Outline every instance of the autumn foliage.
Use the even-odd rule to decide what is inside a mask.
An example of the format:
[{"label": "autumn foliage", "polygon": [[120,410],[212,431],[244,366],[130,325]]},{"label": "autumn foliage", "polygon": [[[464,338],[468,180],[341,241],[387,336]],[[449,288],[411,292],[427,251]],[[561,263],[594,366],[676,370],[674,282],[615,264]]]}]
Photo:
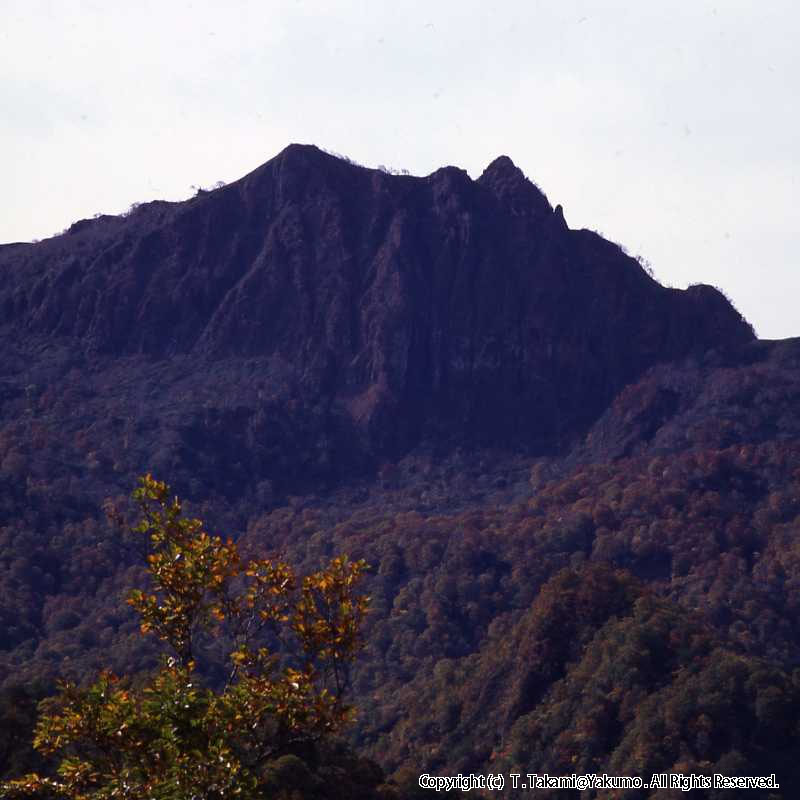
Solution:
[{"label": "autumn foliage", "polygon": [[[31,774],[0,787],[5,796],[84,798],[210,798],[262,796],[275,760],[299,751],[338,729],[352,717],[352,708],[343,701],[349,682],[349,666],[357,652],[368,599],[355,591],[366,563],[337,556],[325,569],[299,579],[287,564],[265,559],[244,561],[235,543],[207,533],[199,520],[184,517],[180,500],[171,496],[168,486],[149,475],[141,478],[133,497],[142,517],[133,529],[145,542],[151,589],[131,591],[128,601],[140,616],[142,633],[153,633],[168,649],[156,674],[142,680],[123,679],[106,670],[87,689],[65,682],[57,696],[46,702],[36,729],[35,746],[42,754],[59,756],[58,779]],[[222,686],[212,685],[198,664],[223,649],[227,673]]]}]

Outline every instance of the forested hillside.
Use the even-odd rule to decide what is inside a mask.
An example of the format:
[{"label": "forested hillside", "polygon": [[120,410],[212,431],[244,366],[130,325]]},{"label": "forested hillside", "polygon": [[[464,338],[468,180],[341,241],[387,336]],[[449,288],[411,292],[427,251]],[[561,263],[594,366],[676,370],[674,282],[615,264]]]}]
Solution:
[{"label": "forested hillside", "polygon": [[[240,181],[182,204],[148,203],[124,217],[82,221],[52,241],[0,247],[0,679],[7,734],[0,747],[4,777],[42,766],[18,734],[32,726],[35,700],[52,690],[58,676],[86,682],[102,667],[140,675],[158,665],[158,644],[142,637],[124,596],[147,577],[136,546],[105,517],[108,507],[124,508],[136,476],[148,471],[171,482],[209,529],[234,538],[244,553],[278,556],[306,575],[342,552],[371,564],[364,586],[371,599],[363,653],[354,666],[352,745],[406,785],[418,773],[552,772],[778,774],[782,788],[773,796],[790,798],[800,751],[800,549],[800,341],[761,342],[719,291],[702,285],[682,291],[661,287],[617,245],[566,225],[563,213],[505,157],[494,162],[477,182],[453,167],[419,179],[364,169],[310,148],[293,146]],[[597,797],[672,797],[636,790]]]}]

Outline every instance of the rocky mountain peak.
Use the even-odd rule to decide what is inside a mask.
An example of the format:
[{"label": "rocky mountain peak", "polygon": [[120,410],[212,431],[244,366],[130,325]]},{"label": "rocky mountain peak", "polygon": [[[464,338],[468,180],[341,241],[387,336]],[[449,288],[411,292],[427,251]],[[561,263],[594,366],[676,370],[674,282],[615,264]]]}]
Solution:
[{"label": "rocky mountain peak", "polygon": [[542,215],[552,213],[552,208],[545,194],[532,182],[525,175],[507,155],[501,155],[490,163],[479,178],[478,183],[489,190],[516,215]]},{"label": "rocky mountain peak", "polygon": [[[300,397],[330,442],[347,442],[377,457],[404,452],[422,440],[485,442],[544,453],[563,448],[594,421],[620,389],[655,364],[751,340],[753,332],[724,298],[710,289],[672,290],[660,286],[617,246],[588,231],[570,231],[543,194],[505,155],[493,161],[477,182],[453,166],[421,179],[367,169],[308,145],[294,145],[237,182],[180,203],[147,203],[125,216],[93,220],[42,243],[0,249],[0,336],[15,340],[23,350],[36,339],[62,343],[65,352],[100,353],[111,362],[140,354],[160,360],[168,373],[174,360],[213,361],[218,375],[242,359],[258,359],[261,397],[270,397],[288,441],[311,424],[296,411]],[[268,412],[255,406],[242,409],[243,418]]]}]

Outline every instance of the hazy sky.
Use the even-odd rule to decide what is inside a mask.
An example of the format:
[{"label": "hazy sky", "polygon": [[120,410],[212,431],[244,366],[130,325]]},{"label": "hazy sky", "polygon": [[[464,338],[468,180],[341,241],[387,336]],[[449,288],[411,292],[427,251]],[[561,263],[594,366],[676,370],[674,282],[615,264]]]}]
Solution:
[{"label": "hazy sky", "polygon": [[380,2],[238,1],[0,0],[0,242],[43,238],[97,212],[118,213],[137,200],[185,198],[195,186],[237,179],[293,142],[313,143],[369,166],[382,164],[424,175],[445,164],[461,165],[474,177],[498,154],[508,154],[564,211],[569,226],[593,228],[651,262],[657,278],[676,287],[702,281],[722,287],[764,338],[798,335],[798,149],[800,141],[800,7],[794,2],[683,1],[587,2],[572,0]]}]

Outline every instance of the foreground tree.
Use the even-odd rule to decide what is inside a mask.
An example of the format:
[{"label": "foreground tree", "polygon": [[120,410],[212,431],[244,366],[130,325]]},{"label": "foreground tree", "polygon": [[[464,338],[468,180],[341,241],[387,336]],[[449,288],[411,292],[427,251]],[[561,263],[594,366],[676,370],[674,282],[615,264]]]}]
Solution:
[{"label": "foreground tree", "polygon": [[[59,694],[43,704],[33,744],[43,755],[60,757],[57,780],[33,774],[0,786],[0,797],[18,797],[172,799],[276,796],[275,775],[349,720],[353,711],[344,701],[350,665],[360,646],[359,633],[369,599],[355,591],[366,563],[335,557],[326,568],[299,581],[289,565],[267,559],[244,561],[234,542],[207,534],[199,520],[184,517],[179,499],[172,497],[168,486],[149,475],[141,478],[133,497],[142,517],[132,530],[145,541],[153,592],[133,591],[128,601],[140,616],[142,633],[153,632],[169,649],[155,675],[140,682],[105,672],[88,688],[62,683]],[[206,651],[224,650],[227,675],[221,686],[210,685],[197,665]]]}]

